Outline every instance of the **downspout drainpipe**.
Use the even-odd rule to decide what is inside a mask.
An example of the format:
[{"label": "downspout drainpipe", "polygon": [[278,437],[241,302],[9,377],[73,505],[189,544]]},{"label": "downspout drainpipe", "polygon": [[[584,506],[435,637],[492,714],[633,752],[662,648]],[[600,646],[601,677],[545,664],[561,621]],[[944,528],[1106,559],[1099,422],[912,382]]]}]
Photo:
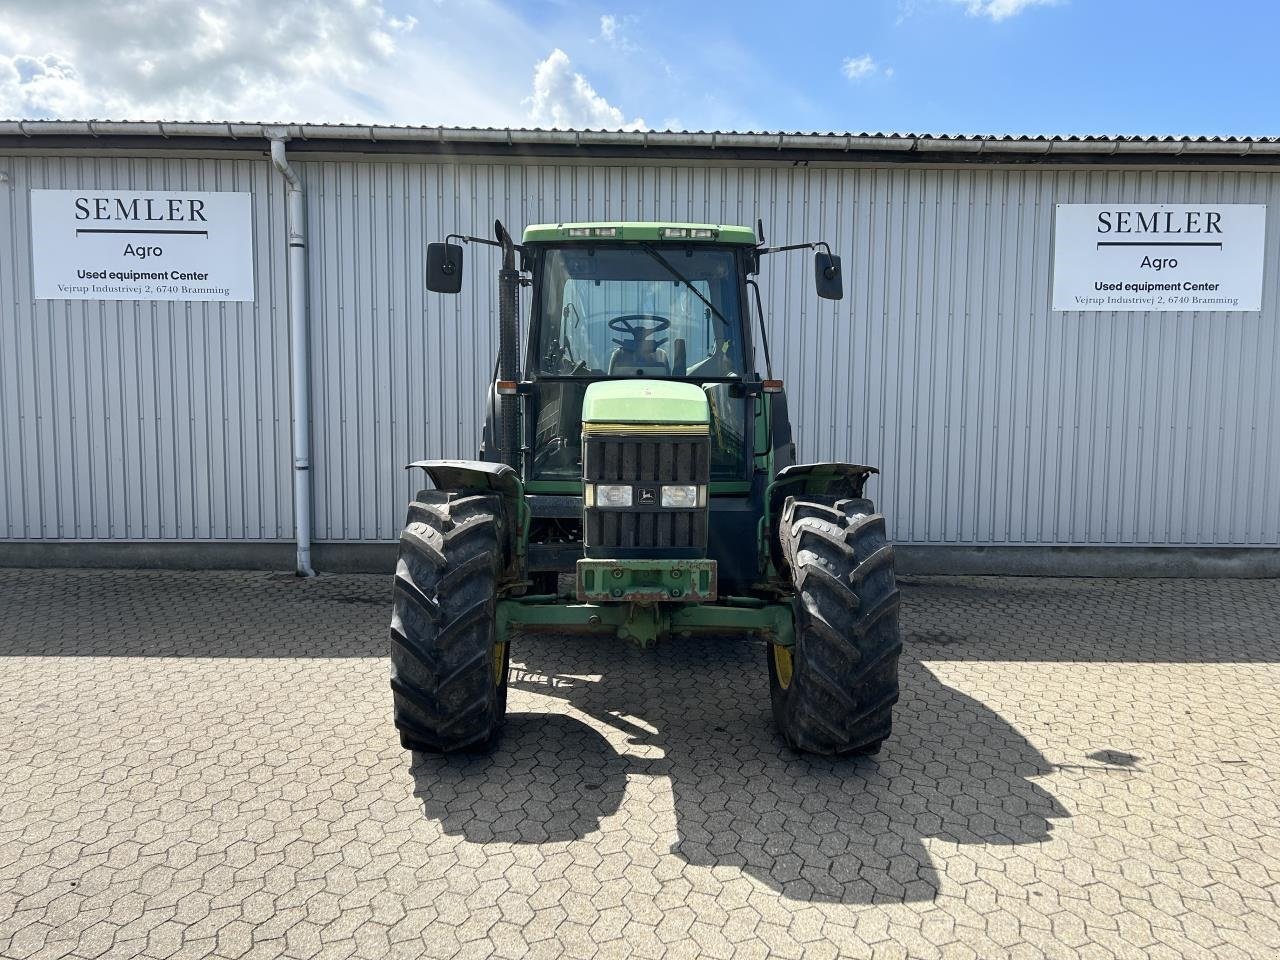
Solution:
[{"label": "downspout drainpipe", "polygon": [[304,191],[299,177],[288,161],[285,150],[286,136],[279,134],[271,137],[270,151],[273,164],[287,183],[288,281],[288,309],[291,345],[290,365],[292,388],[292,426],[296,544],[296,575],[300,577],[316,576],[311,564],[312,509],[310,421],[311,417]]}]

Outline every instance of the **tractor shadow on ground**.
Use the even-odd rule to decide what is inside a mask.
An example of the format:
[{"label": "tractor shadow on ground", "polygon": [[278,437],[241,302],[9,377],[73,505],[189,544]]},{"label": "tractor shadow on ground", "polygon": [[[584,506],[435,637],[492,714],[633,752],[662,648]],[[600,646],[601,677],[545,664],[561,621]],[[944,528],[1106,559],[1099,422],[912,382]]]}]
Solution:
[{"label": "tractor shadow on ground", "polygon": [[[923,841],[932,837],[960,844],[1037,844],[1050,839],[1053,820],[1068,814],[1034,779],[1052,767],[1020,733],[984,704],[940,683],[921,663],[904,655],[901,671],[903,698],[895,714],[895,733],[875,758],[835,759],[795,754],[775,734],[769,709],[763,645],[738,641],[671,641],[645,652],[609,641],[558,638],[522,641],[516,649],[508,733],[496,752],[488,758],[428,758],[416,754],[412,770],[426,815],[471,841],[544,842],[588,837],[623,804],[628,774],[669,778],[677,834],[670,851],[692,865],[737,867],[792,900],[850,903],[929,901],[938,895],[939,877]],[[554,707],[554,699],[564,700],[593,725],[562,713],[520,713],[528,705]],[[638,814],[660,819],[652,804]]]},{"label": "tractor shadow on ground", "polygon": [[562,714],[509,712],[502,738],[492,753],[441,756],[414,752],[411,770],[415,785],[414,795],[422,800],[426,817],[439,822],[447,834],[464,836],[470,842],[545,843],[577,840],[597,832],[603,819],[617,812],[622,802],[630,763],[593,727],[576,718]]}]

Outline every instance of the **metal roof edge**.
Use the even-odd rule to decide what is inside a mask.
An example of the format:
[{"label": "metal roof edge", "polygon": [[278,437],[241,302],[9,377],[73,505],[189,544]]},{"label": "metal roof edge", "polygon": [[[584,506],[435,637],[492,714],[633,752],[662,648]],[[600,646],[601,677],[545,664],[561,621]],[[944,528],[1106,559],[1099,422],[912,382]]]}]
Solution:
[{"label": "metal roof edge", "polygon": [[174,141],[186,138],[238,140],[269,139],[282,135],[292,140],[372,143],[394,141],[453,146],[464,152],[468,145],[487,150],[526,147],[593,149],[615,147],[638,151],[659,150],[700,151],[741,150],[843,154],[904,152],[980,156],[988,153],[1002,158],[1134,154],[1154,157],[1280,155],[1280,137],[1017,136],[892,133],[795,133],[773,132],[553,130],[542,129],[223,122],[77,120],[0,120],[0,135],[31,140],[43,137],[146,137]]}]

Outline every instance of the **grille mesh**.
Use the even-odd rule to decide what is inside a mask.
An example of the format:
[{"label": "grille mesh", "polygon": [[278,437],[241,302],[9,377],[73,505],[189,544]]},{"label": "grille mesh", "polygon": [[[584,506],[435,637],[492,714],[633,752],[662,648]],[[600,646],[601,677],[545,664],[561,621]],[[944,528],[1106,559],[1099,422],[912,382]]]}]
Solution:
[{"label": "grille mesh", "polygon": [[[584,445],[584,479],[591,483],[618,483],[659,486],[664,483],[705,484],[709,481],[709,437],[655,438],[586,437]],[[705,508],[678,510],[660,508],[660,503],[648,508],[638,507],[638,496],[632,508],[624,510],[592,508],[585,509],[585,545],[589,548],[641,549],[646,548],[704,549],[707,541],[707,512]]]},{"label": "grille mesh", "polygon": [[666,483],[707,483],[709,474],[709,439],[705,437],[671,439],[591,437],[585,442],[584,475],[587,482]]},{"label": "grille mesh", "polygon": [[644,548],[703,548],[706,542],[706,509],[640,513],[628,510],[611,510],[587,509],[586,514],[585,545],[589,547]]}]

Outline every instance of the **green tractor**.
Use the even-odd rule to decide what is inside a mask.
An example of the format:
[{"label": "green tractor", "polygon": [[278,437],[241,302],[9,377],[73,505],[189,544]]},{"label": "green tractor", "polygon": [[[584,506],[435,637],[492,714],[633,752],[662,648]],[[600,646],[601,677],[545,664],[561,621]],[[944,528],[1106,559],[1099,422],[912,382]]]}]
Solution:
[{"label": "green tractor", "polygon": [[[590,635],[644,644],[702,635],[763,640],[776,725],[791,748],[823,754],[874,754],[890,732],[892,707],[898,698],[899,597],[884,519],[863,492],[874,467],[843,463],[797,464],[783,383],[773,378],[757,281],[762,257],[803,248],[814,250],[817,296],[841,299],[840,261],[824,242],[765,247],[762,228],[680,223],[581,223],[530,226],[518,245],[499,222],[493,239],[453,235],[427,247],[427,289],[456,295],[462,286],[464,242],[499,248],[499,349],[478,459],[417,461],[434,483],[410,503],[395,576],[390,660],[395,720],[404,748],[437,752],[489,749],[504,722],[511,643],[536,632]],[[521,372],[519,303],[521,286],[532,289],[527,344]],[[750,330],[753,303],[760,350]]]}]

